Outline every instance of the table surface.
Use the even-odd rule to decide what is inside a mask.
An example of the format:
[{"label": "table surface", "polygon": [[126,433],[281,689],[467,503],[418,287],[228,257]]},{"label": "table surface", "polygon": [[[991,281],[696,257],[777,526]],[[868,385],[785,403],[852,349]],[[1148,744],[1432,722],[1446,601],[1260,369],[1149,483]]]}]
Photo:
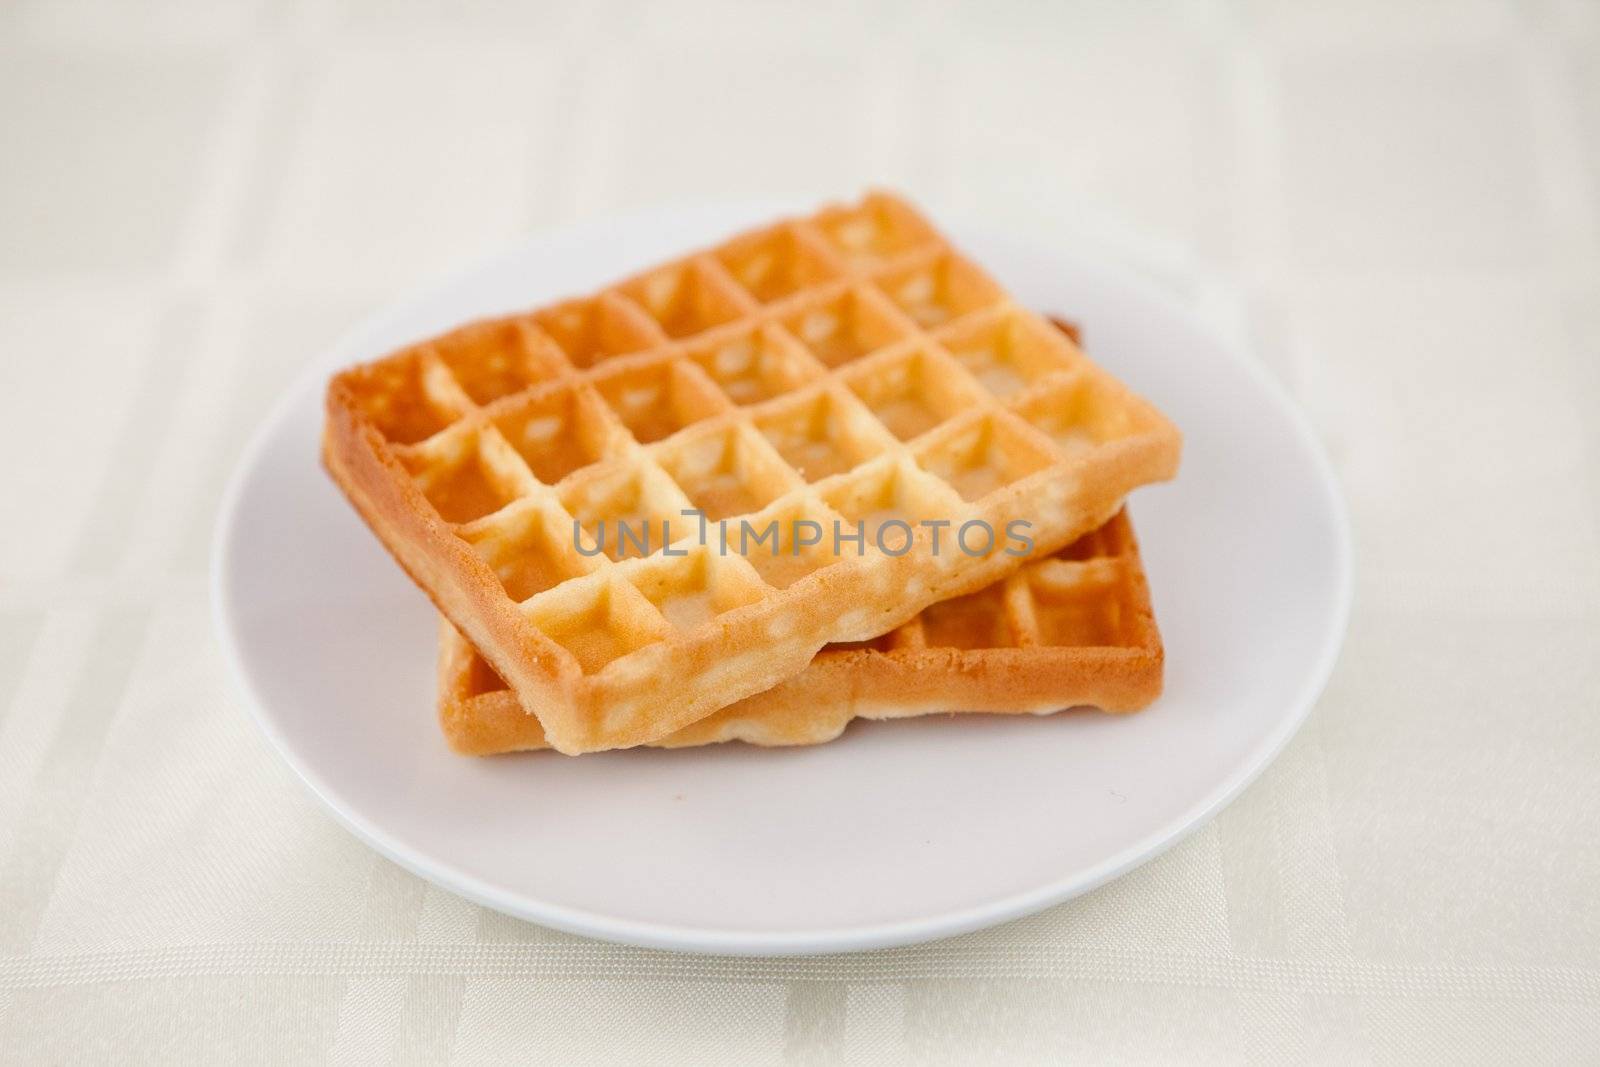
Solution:
[{"label": "table surface", "polygon": [[[1094,1062],[1592,1061],[1600,1040],[1600,215],[1600,7],[1578,2],[1306,5],[1217,1],[1110,7],[635,5],[73,2],[0,6],[0,443],[8,521],[0,525],[0,1060],[440,1061],[967,1062],[1084,1058]],[[1353,512],[1358,558],[1356,610],[1342,663],[1309,724],[1274,766],[1218,819],[1159,860],[1088,896],[998,929],[924,946],[846,957],[747,962],[637,951],[558,934],[478,908],[405,874],[339,829],[268,749],[226,679],[206,606],[207,539],[221,488],[248,434],[298,367],[375,307],[532,229],[632,208],[713,197],[846,195],[874,182],[902,188],[936,208],[1048,236],[1102,224],[1147,234],[1151,263],[1201,262],[1233,281],[1240,329],[1311,415],[1336,463]]]}]

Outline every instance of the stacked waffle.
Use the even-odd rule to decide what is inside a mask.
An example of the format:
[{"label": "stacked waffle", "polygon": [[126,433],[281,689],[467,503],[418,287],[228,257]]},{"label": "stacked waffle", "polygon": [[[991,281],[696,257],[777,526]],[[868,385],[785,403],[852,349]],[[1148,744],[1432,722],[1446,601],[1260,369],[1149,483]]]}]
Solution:
[{"label": "stacked waffle", "polygon": [[1123,497],[1176,471],[1181,437],[1164,417],[1084,356],[1072,337],[1018,304],[899,198],[875,193],[858,203],[779,223],[650,270],[594,295],[463,328],[337,375],[328,388],[323,461],[364,519],[441,611],[439,717],[452,746],[475,755],[547,746],[570,754],[637,745],[685,746],[737,738],[763,744],[808,744],[835,738],[853,717],[892,718],[938,710],[1036,712],[1083,704],[1131,711],[1160,692],[1162,651]]}]

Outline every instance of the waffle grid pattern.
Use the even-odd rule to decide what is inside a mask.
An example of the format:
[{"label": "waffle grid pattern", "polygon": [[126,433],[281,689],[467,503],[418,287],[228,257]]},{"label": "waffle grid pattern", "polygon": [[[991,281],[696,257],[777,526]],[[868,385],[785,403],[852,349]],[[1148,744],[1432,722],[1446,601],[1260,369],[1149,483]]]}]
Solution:
[{"label": "waffle grid pattern", "polygon": [[[909,622],[872,641],[826,646],[800,674],[651,743],[660,747],[683,747],[737,740],[766,745],[803,745],[832,741],[855,718],[889,719],[947,711],[1029,713],[1084,705],[1122,713],[1147,706],[1161,691],[1164,653],[1135,536],[1125,510],[1048,559],[1031,562],[998,583],[971,594],[932,604]],[[438,714],[445,736],[459,753],[486,755],[548,748],[538,718],[525,714],[508,686],[452,625],[441,622]]]},{"label": "waffle grid pattern", "polygon": [[[825,641],[872,638],[935,600],[982,587],[1019,564],[1003,553],[933,552],[926,527],[902,556],[872,550],[884,521],[983,520],[998,533],[1013,519],[1027,519],[1040,552],[1056,549],[1109,513],[1130,488],[1173,473],[1177,431],[1036,316],[1018,306],[898,198],[874,193],[859,203],[743,235],[580,300],[467,327],[338,376],[330,388],[327,464],[386,543],[491,660],[564,752],[646,742],[795,673]],[[777,544],[721,553],[684,513],[693,508],[712,520],[747,520],[757,535],[776,520]],[[868,550],[836,553],[794,537],[801,519],[824,531],[865,529]],[[380,462],[363,467],[362,442]]]}]

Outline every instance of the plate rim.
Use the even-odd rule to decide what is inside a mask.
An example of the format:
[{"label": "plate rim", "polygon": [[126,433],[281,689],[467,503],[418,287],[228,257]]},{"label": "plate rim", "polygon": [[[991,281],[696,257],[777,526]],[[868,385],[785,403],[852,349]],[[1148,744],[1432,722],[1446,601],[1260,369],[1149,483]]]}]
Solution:
[{"label": "plate rim", "polygon": [[[735,213],[770,209],[767,203],[721,201],[666,205],[638,212],[605,215],[523,235],[514,243],[419,285],[358,321],[293,377],[250,436],[230,473],[211,533],[208,572],[210,612],[231,685],[274,750],[338,823],[367,846],[412,873],[479,905],[560,931],[641,948],[733,956],[772,957],[857,952],[916,944],[966,933],[1023,917],[1096,889],[1166,852],[1209,822],[1269,767],[1305,722],[1330,680],[1348,631],[1354,595],[1354,545],[1348,509],[1335,468],[1306,413],[1248,346],[1200,317],[1192,307],[1126,265],[1139,241],[1107,242],[1104,229],[1084,242],[1095,254],[1093,266],[1208,337],[1269,397],[1309,456],[1332,521],[1336,585],[1331,623],[1287,713],[1209,793],[1158,829],[1141,836],[1102,861],[1036,887],[979,904],[909,920],[810,930],[707,929],[619,917],[531,898],[455,868],[418,851],[337,800],[303,760],[268,710],[252,677],[230,617],[234,594],[230,578],[238,511],[246,486],[262,455],[308,389],[365,337],[376,335],[419,303],[515,261],[527,248],[622,224],[642,226],[695,212]],[[949,229],[969,234],[990,232],[1000,239],[1037,247],[1035,238],[954,224]],[[1185,272],[1224,290],[1211,274],[1191,265]]]}]

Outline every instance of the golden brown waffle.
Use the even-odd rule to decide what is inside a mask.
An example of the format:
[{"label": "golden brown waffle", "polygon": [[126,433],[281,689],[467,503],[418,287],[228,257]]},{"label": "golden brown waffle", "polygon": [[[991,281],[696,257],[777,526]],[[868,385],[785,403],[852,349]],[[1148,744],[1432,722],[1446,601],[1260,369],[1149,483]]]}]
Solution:
[{"label": "golden brown waffle", "polygon": [[[1163,651],[1137,544],[1124,511],[1050,559],[1029,563],[1002,582],[966,596],[933,604],[910,622],[869,643],[826,646],[800,674],[650,743],[659,747],[684,747],[737,740],[763,745],[808,745],[835,739],[853,718],[890,719],[950,711],[1026,713],[1089,705],[1116,712],[1138,710],[1153,701],[1162,689]],[[468,756],[547,748],[538,718],[527,714],[493,669],[447,621],[441,620],[438,714],[451,748]]]},{"label": "golden brown waffle", "polygon": [[[1052,553],[1104,520],[1132,488],[1174,474],[1181,442],[1177,429],[959,255],[902,200],[875,193],[860,203],[760,230],[639,275],[598,295],[464,328],[338,375],[329,386],[323,461],[370,526],[539,720],[550,744],[568,754],[651,742],[798,673],[826,642],[868,640],[905,622],[926,606],[1002,580],[1023,562],[1002,532],[1021,519],[1037,555]],[[904,554],[808,546],[795,519],[849,531],[864,523],[869,547],[886,522],[948,521],[941,553],[925,525]],[[776,520],[777,540],[722,550],[681,512],[697,505],[712,519],[746,520],[758,534]],[[949,550],[952,531],[979,520],[997,535],[986,555]],[[616,536],[619,521],[652,534],[653,551]],[[660,549],[666,539],[688,555],[674,559]]]}]

